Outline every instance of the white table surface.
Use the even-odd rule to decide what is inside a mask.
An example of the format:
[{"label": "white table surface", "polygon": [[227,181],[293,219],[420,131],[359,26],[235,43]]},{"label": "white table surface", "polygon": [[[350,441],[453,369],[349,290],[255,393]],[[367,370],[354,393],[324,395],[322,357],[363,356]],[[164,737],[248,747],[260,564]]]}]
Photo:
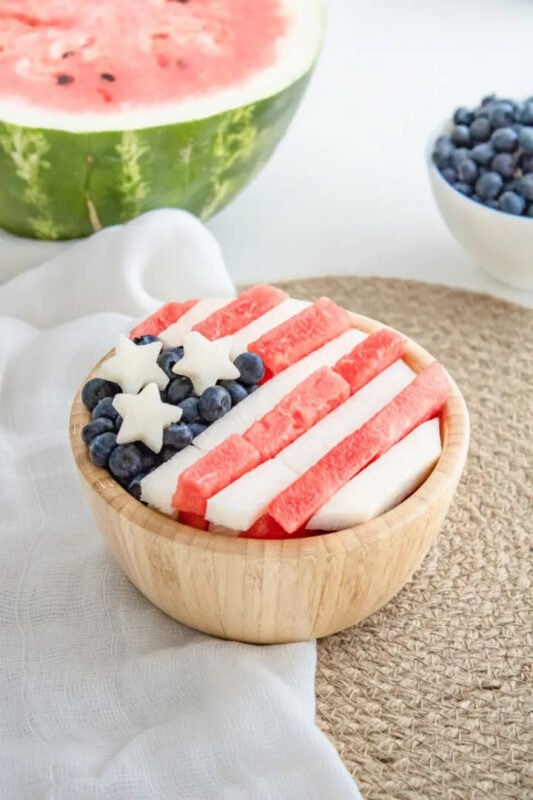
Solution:
[{"label": "white table surface", "polygon": [[533,293],[506,288],[480,270],[448,232],[437,211],[428,184],[424,155],[427,136],[458,104],[475,105],[481,97],[494,91],[504,96],[519,97],[533,95],[533,0],[328,0],[329,25],[324,50],[312,82],[288,134],[263,172],[233,203],[208,224],[220,242],[235,281],[248,282],[333,273],[375,275],[418,279],[492,293],[533,307]]},{"label": "white table surface", "polygon": [[[333,273],[411,278],[487,292],[533,307],[533,293],[510,289],[484,273],[452,237],[439,216],[429,188],[424,157],[428,135],[459,105],[475,105],[482,96],[493,92],[517,98],[533,94],[533,0],[327,0],[329,22],[324,49],[307,94],[283,142],[259,176],[231,205],[207,224],[221,244],[231,275],[238,284]],[[22,242],[15,255],[3,256],[0,232],[0,281],[35,262],[35,242]],[[65,247],[63,242],[45,244],[48,257]]]}]

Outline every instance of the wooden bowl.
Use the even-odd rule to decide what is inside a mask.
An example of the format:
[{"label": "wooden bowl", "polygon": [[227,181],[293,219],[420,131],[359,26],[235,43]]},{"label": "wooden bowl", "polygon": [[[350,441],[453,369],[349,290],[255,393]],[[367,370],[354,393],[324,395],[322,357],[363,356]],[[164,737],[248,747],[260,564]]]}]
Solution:
[{"label": "wooden bowl", "polygon": [[[78,393],[73,404],[70,421],[70,443],[96,520],[116,560],[136,587],[157,607],[186,625],[217,637],[255,643],[280,643],[306,640],[331,634],[358,623],[388,602],[410,579],[429,550],[451,502],[465,462],[469,436],[468,414],[462,395],[452,380],[450,394],[442,414],[441,428],[443,452],[434,470],[417,491],[395,508],[373,520],[342,531],[304,538],[266,541],[232,537],[198,531],[136,501],[103,469],[93,465],[79,433],[90,417]],[[410,340],[405,361],[418,372],[434,358]],[[353,313],[354,326],[370,333],[384,325]]]}]

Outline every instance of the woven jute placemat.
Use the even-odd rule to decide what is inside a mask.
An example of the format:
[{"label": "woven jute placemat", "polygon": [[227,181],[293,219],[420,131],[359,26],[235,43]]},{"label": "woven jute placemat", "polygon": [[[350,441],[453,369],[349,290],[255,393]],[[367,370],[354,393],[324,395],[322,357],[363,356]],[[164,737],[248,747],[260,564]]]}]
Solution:
[{"label": "woven jute placemat", "polygon": [[472,434],[468,466],[438,540],[412,581],[386,607],[359,626],[318,642],[317,721],[334,743],[367,800],[531,800],[533,793],[533,730],[527,716],[531,707],[533,502],[533,312],[487,296],[416,282],[371,278],[329,277],[281,283],[293,296],[312,299],[325,294],[347,308],[380,320],[416,339],[445,365],[463,392],[471,414]]}]

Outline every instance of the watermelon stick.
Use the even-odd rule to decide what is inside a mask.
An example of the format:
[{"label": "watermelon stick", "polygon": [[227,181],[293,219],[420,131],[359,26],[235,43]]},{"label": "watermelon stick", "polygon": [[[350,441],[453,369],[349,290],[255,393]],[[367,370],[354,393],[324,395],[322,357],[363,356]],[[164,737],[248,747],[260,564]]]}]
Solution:
[{"label": "watermelon stick", "polygon": [[384,328],[373,333],[360,343],[349,353],[340,359],[333,368],[350,385],[350,394],[354,394],[380,373],[404,355],[407,344],[405,338],[394,331]]},{"label": "watermelon stick", "polygon": [[268,371],[275,375],[317,349],[350,328],[351,322],[348,312],[335,304],[329,298],[323,297],[316,302],[248,345],[248,350],[257,354],[261,357]]},{"label": "watermelon stick", "polygon": [[234,334],[288,298],[287,294],[281,290],[268,285],[255,285],[196,325],[193,330],[197,331],[210,340],[218,339]]},{"label": "watermelon stick", "polygon": [[181,512],[187,512],[204,517],[208,499],[258,465],[261,459],[257,450],[240,436],[235,434],[229,437],[217,447],[205,454],[197,461],[181,473],[172,502],[175,509]]},{"label": "watermelon stick", "polygon": [[267,509],[270,516],[289,533],[293,533],[306,523],[325,502],[348,481],[374,459],[384,453],[418,425],[435,415],[444,403],[449,391],[448,379],[439,362],[433,362],[387,405],[360,428],[340,442],[276,498]]},{"label": "watermelon stick", "polygon": [[129,338],[132,339],[146,335],[157,335],[166,328],[173,324],[194,306],[198,303],[197,298],[182,302],[170,302],[165,304],[147,318],[139,323],[130,331]]},{"label": "watermelon stick", "polygon": [[277,406],[254,423],[244,434],[244,438],[259,451],[263,460],[271,458],[308,430],[349,397],[349,387],[345,380],[330,368],[324,365],[299,384],[280,401]]}]

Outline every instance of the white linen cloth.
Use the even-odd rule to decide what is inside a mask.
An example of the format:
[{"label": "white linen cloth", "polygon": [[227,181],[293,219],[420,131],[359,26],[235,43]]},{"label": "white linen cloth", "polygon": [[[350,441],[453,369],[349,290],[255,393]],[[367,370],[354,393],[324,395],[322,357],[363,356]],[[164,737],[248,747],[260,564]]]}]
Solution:
[{"label": "white linen cloth", "polygon": [[361,797],[330,742],[315,726],[314,680],[316,649],[314,643],[261,647],[217,640],[184,627],[157,610],[132,586],[109,555],[84,499],[69,449],[66,421],[74,392],[95,361],[114,344],[118,333],[165,301],[200,294],[231,294],[234,290],[216,242],[199,221],[182,211],[154,211],[128,224],[103,231],[0,286],[0,799],[9,800],[352,800]]}]

